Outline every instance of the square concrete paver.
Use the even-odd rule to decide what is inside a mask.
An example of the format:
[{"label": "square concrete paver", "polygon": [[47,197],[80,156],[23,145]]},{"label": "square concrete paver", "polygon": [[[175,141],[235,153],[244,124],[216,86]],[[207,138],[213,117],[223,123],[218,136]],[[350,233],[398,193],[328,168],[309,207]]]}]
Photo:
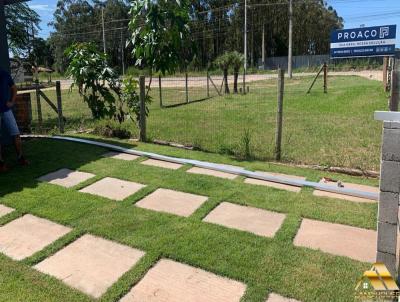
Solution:
[{"label": "square concrete paver", "polygon": [[281,296],[273,293],[271,293],[266,301],[267,302],[299,302],[298,300],[287,298]]},{"label": "square concrete paver", "polygon": [[[318,190],[314,190],[312,195],[323,197],[327,197],[346,200],[355,202],[366,203],[376,203],[377,201],[372,200],[363,198],[340,194],[323,191]],[[344,186],[344,188],[348,188],[353,189],[369,192],[375,193],[379,193],[379,188],[370,186],[362,185],[347,183],[342,183]],[[320,183],[337,187],[337,183],[336,182],[326,181],[321,180]]]},{"label": "square concrete paver", "polygon": [[162,259],[152,268],[147,273],[141,281],[136,285],[132,289],[125,297],[121,299],[121,302],[206,302],[239,302],[246,289],[246,285],[240,282],[221,277],[209,272],[183,264],[168,260]]},{"label": "square concrete paver", "polygon": [[59,170],[41,177],[38,179],[39,181],[50,182],[48,183],[59,185],[68,188],[75,186],[95,176],[94,174],[83,172],[75,171],[68,169],[61,169]]},{"label": "square concrete paver", "polygon": [[217,171],[209,169],[202,168],[196,167],[190,168],[192,169],[187,170],[188,173],[195,174],[205,175],[217,177],[227,179],[235,179],[238,175],[222,172]]},{"label": "square concrete paver", "polygon": [[136,264],[144,254],[142,251],[91,235],[85,235],[35,266],[37,270],[55,277],[61,280],[70,286],[79,290],[93,297],[98,298],[102,296],[112,284],[116,282],[119,278]]},{"label": "square concrete paver", "polygon": [[4,226],[0,227],[0,252],[15,260],[21,260],[31,256],[36,253],[71,231],[70,228],[57,224],[45,219],[39,218],[29,214],[12,221]]},{"label": "square concrete paver", "polygon": [[[244,182],[248,184],[259,185],[266,186],[289,191],[298,193],[301,191],[301,187],[278,183],[267,181],[251,178],[246,178]],[[278,176],[299,180],[304,180],[307,178],[303,177],[278,173],[269,173],[260,171],[256,171],[256,173],[259,173],[268,176]]]},{"label": "square concrete paver", "polygon": [[163,189],[159,189],[157,190],[135,204],[135,205],[139,207],[156,211],[168,213],[186,217],[190,216],[193,213],[208,199],[208,197],[186,193],[171,190]]},{"label": "square concrete paver", "polygon": [[223,202],[207,215],[203,220],[203,221],[217,224],[236,229],[253,233],[260,236],[269,237],[273,237],[281,226],[286,216],[284,214],[272,212],[257,208],[238,205],[226,202]]},{"label": "square concrete paver", "polygon": [[139,158],[141,156],[138,156],[131,154],[115,152],[109,152],[103,155],[103,157],[104,157],[116,159],[128,161],[133,161]]},{"label": "square concrete paver", "polygon": [[0,217],[2,217],[9,214],[15,210],[13,209],[8,207],[0,204]]},{"label": "square concrete paver", "polygon": [[113,178],[107,177],[87,187],[80,190],[80,192],[87,193],[115,200],[121,201],[137,192],[146,186],[145,185]]},{"label": "square concrete paver", "polygon": [[335,255],[344,256],[360,261],[367,262],[374,262],[376,258],[377,242],[377,235],[376,231],[325,222],[303,219],[299,230],[294,240],[294,245],[318,250]]},{"label": "square concrete paver", "polygon": [[149,158],[148,160],[141,162],[141,164],[157,167],[169,169],[176,170],[180,169],[183,165],[175,163],[173,163],[165,161],[150,159]]}]

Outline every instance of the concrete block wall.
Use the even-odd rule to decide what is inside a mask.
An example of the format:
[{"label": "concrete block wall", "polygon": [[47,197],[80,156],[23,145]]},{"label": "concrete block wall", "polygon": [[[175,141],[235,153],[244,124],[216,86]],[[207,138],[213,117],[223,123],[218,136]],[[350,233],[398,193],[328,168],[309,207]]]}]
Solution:
[{"label": "concrete block wall", "polygon": [[397,264],[396,260],[398,253],[397,248],[398,226],[399,197],[400,193],[400,123],[396,122],[384,122],[381,169],[380,186],[380,192],[378,218],[377,262],[383,262],[387,267],[393,276],[397,276]]}]

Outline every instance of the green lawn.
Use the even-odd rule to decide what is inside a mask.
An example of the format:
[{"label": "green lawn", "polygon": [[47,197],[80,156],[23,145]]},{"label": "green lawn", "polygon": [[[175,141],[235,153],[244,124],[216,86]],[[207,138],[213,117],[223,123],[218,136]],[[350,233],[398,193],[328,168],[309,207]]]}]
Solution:
[{"label": "green lawn", "polygon": [[[283,159],[286,162],[358,168],[366,170],[378,170],[381,135],[381,123],[373,120],[374,110],[385,110],[387,105],[387,97],[380,82],[357,77],[330,77],[329,82],[329,93],[324,95],[320,79],[310,95],[305,95],[312,78],[296,78],[286,81],[284,108]],[[159,108],[159,89],[152,90],[153,101],[148,120],[148,138],[157,139],[192,145],[202,150],[218,153],[233,155],[239,158],[246,156],[246,147],[245,140],[249,141],[251,157],[262,160],[273,160],[276,113],[276,80],[266,80],[250,83],[250,93],[245,96],[235,95],[217,97],[215,90],[211,85],[211,95],[216,96],[208,100],[171,108]],[[94,128],[100,123],[91,121],[89,111],[76,92],[63,91],[64,112],[68,120],[67,127],[71,130]],[[164,105],[170,105],[185,102],[185,90],[181,87],[163,89]],[[207,97],[205,81],[201,87],[191,88],[189,92],[190,100],[199,100]],[[48,106],[44,106],[44,115],[51,128],[56,127],[55,115],[49,111]],[[135,137],[138,131],[132,123],[127,123],[121,126],[132,131]],[[102,120],[101,125],[114,123]]]},{"label": "green lawn", "polygon": [[[318,301],[353,301],[355,284],[364,271],[371,265],[346,258],[329,255],[321,252],[293,246],[292,241],[300,225],[302,217],[371,229],[375,229],[377,206],[373,204],[358,203],[314,197],[310,189],[304,189],[299,194],[263,187],[244,184],[242,178],[227,180],[185,173],[187,166],[175,171],[146,166],[139,163],[143,158],[133,162],[120,161],[100,157],[106,151],[98,147],[57,141],[32,140],[25,143],[26,154],[32,162],[30,167],[22,168],[13,165],[11,149],[5,152],[13,171],[0,176],[0,203],[15,208],[16,212],[0,219],[0,226],[25,213],[30,213],[73,228],[73,232],[44,250],[21,262],[15,262],[0,254],[0,301],[92,301],[88,297],[66,286],[57,280],[37,272],[31,267],[83,234],[89,233],[113,240],[145,251],[146,255],[135,267],[126,274],[102,297],[101,301],[119,301],[159,258],[173,259],[224,276],[243,282],[249,287],[242,301],[264,302],[270,291],[305,302]],[[252,234],[205,223],[201,221],[213,208],[224,201],[257,207],[288,214],[283,225],[274,238],[264,238]],[[238,165],[254,170],[274,171],[305,176],[310,180],[318,181],[323,175],[348,181],[376,185],[377,181],[365,179],[334,175],[307,169],[300,169],[256,161],[236,162],[228,156],[187,151],[148,144],[139,144],[137,149],[184,157]],[[135,207],[134,203],[159,187],[208,196],[209,200],[188,219],[155,212]],[[122,202],[117,202],[94,196],[80,193],[77,190],[106,176],[144,183],[147,187]],[[69,189],[36,181],[36,178],[60,168],[69,168],[94,173],[96,177],[79,186]]]}]

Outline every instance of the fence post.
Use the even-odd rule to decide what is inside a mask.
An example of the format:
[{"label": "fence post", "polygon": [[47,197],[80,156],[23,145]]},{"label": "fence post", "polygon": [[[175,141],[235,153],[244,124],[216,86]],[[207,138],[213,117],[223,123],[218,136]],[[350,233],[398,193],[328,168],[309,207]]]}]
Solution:
[{"label": "fence post", "polygon": [[328,85],[327,87],[328,83],[327,85],[328,68],[326,61],[324,64],[324,93],[327,93]]},{"label": "fence post", "polygon": [[400,65],[398,61],[397,60],[393,60],[394,64],[393,64],[391,80],[391,95],[389,103],[389,110],[392,111],[398,111],[399,100],[400,78]]},{"label": "fence post", "polygon": [[209,81],[209,76],[210,78],[209,71],[207,68],[207,95],[208,99],[210,96]]},{"label": "fence post", "polygon": [[277,95],[277,114],[276,135],[275,155],[275,159],[279,161],[281,158],[281,148],[282,140],[283,118],[283,106],[284,84],[284,70],[282,69],[278,69],[278,74]]},{"label": "fence post", "polygon": [[43,129],[42,128],[43,121],[42,116],[41,103],[40,96],[40,92],[38,80],[35,81],[36,90],[36,94],[37,112],[38,118],[39,130]]},{"label": "fence post", "polygon": [[147,140],[146,135],[146,103],[145,105],[146,97],[146,89],[145,76],[141,75],[139,79],[140,91],[140,116],[139,120],[140,136],[140,140],[141,142],[145,142]]},{"label": "fence post", "polygon": [[64,133],[64,120],[62,106],[62,105],[61,86],[60,81],[56,81],[56,88],[57,102],[58,120],[60,133]]},{"label": "fence post", "polygon": [[189,99],[188,84],[188,74],[186,71],[185,76],[185,85],[186,99],[186,103],[189,103]]},{"label": "fence post", "polygon": [[385,56],[383,59],[383,86],[385,91],[387,91],[388,83],[388,71],[389,61],[389,57]]},{"label": "fence post", "polygon": [[162,82],[161,73],[159,76],[159,93],[160,103],[160,107],[163,108],[162,92]]}]

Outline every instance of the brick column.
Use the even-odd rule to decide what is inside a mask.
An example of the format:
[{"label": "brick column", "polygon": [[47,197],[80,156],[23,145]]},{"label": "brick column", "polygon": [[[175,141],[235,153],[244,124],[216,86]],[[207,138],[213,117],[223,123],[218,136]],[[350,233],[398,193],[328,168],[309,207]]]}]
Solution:
[{"label": "brick column", "polygon": [[379,205],[378,218],[377,262],[383,262],[387,267],[393,276],[397,276],[396,260],[397,248],[398,215],[399,205],[400,181],[400,122],[384,122],[382,152]]}]

